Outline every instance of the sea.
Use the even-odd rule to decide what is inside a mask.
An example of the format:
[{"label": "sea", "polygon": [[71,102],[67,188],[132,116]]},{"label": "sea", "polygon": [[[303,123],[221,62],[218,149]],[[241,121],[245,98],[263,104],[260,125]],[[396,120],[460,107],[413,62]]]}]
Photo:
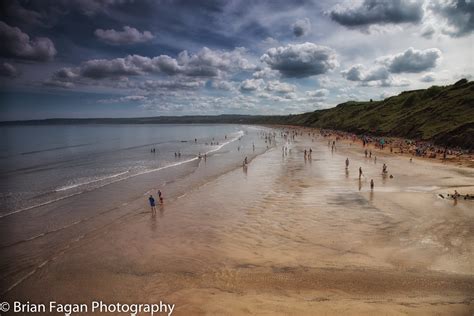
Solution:
[{"label": "sea", "polygon": [[1,139],[0,148],[0,253],[3,259],[0,274],[3,283],[13,286],[27,276],[24,272],[40,266],[77,240],[101,230],[117,221],[132,216],[149,212],[148,197],[152,194],[157,200],[157,191],[161,190],[165,204],[184,196],[192,190],[229,171],[240,168],[245,157],[250,161],[275,145],[265,141],[265,135],[271,131],[265,127],[238,125],[165,125],[85,124],[72,125],[2,126],[0,130]]},{"label": "sea", "polygon": [[[259,128],[233,125],[56,125],[45,126],[9,126],[0,128],[1,141],[0,148],[0,176],[2,180],[0,186],[1,201],[0,218],[48,204],[135,177],[151,173],[158,175],[159,171],[170,168],[188,168],[189,173],[200,163],[199,155],[209,158],[214,155],[225,156],[237,148],[242,156],[254,153],[253,146]],[[257,141],[258,153],[262,146]]]}]

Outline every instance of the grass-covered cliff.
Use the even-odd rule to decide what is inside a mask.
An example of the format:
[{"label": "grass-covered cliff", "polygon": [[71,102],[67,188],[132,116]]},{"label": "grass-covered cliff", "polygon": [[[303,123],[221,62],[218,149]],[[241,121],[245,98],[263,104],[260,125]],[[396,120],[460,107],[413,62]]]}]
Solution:
[{"label": "grass-covered cliff", "polygon": [[293,124],[348,131],[358,133],[368,133],[376,135],[398,136],[412,139],[431,140],[440,145],[459,146],[466,148],[474,149],[474,83],[463,79],[452,85],[442,87],[436,86],[421,90],[408,91],[381,101],[365,102],[347,102],[330,109],[301,114],[287,117],[287,122]]}]

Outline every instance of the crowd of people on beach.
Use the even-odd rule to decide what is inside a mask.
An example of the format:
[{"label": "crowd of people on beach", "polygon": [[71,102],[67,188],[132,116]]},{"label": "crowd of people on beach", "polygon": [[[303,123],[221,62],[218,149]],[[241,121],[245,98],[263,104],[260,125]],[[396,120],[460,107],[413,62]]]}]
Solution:
[{"label": "crowd of people on beach", "polygon": [[[432,144],[428,142],[408,140],[404,139],[377,137],[353,134],[339,131],[325,130],[321,130],[320,132],[323,137],[334,138],[338,141],[342,139],[352,141],[352,143],[361,142],[364,149],[365,158],[372,159],[372,150],[368,147],[372,145],[377,149],[383,150],[388,145],[391,153],[395,153],[393,148],[398,148],[398,153],[405,154],[411,154],[412,156],[409,161],[412,162],[414,157],[437,158],[437,155],[442,155],[443,160],[446,160],[450,156],[471,155],[470,151],[459,149],[450,149],[446,147],[443,148]],[[467,194],[463,195],[459,193],[455,189],[454,194],[447,194],[446,197],[456,200],[460,199],[469,200],[474,200],[474,195]],[[388,175],[388,166],[384,163],[382,167],[382,176],[385,177]],[[361,167],[359,167],[359,180],[361,180],[363,176],[363,172]],[[372,178],[369,183],[372,191],[374,188],[374,182]],[[345,163],[346,165],[346,175],[349,165],[349,159],[347,158]],[[334,150],[336,141],[332,140],[332,150]],[[374,163],[377,163],[377,156],[374,156]],[[439,194],[440,198],[445,198],[445,195]],[[388,178],[392,179],[394,175],[390,174]],[[328,147],[331,143],[331,140],[328,140]]]},{"label": "crowd of people on beach", "polygon": [[352,141],[352,143],[361,142],[364,147],[374,146],[372,147],[383,150],[388,147],[391,153],[407,154],[418,157],[431,158],[441,158],[445,160],[447,159],[459,157],[463,155],[471,156],[473,154],[471,151],[457,147],[453,148],[439,146],[427,141],[403,139],[394,137],[390,137],[366,135],[358,135],[353,133],[323,129],[320,132],[323,137],[332,137],[338,140],[343,139]]}]

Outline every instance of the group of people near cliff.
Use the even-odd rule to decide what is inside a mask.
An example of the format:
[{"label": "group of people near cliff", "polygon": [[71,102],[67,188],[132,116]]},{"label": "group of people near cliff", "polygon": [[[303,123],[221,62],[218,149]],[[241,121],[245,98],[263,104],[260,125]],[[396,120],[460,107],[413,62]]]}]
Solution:
[{"label": "group of people near cliff", "polygon": [[429,158],[435,158],[442,157],[444,160],[453,157],[458,157],[462,155],[471,155],[472,151],[460,148],[451,148],[439,146],[427,141],[403,139],[391,137],[384,137],[368,135],[357,135],[353,133],[339,131],[327,130],[322,129],[319,133],[325,137],[335,137],[337,142],[340,139],[350,140],[353,142],[360,141],[365,148],[372,144],[375,148],[382,149],[389,147],[392,154],[394,150],[398,150],[397,153],[406,154],[410,154],[414,156]]}]

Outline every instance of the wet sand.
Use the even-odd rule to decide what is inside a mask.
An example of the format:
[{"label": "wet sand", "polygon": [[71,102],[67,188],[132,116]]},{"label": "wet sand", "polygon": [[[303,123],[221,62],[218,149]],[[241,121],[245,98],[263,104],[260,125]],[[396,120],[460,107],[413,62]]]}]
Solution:
[{"label": "wet sand", "polygon": [[[362,147],[342,143],[333,153],[324,138],[314,142],[308,137],[300,137],[290,145],[291,153],[282,156],[282,144],[253,159],[246,170],[238,168],[197,187],[186,194],[158,208],[156,217],[151,217],[144,200],[132,203],[137,209],[128,216],[78,241],[43,265],[37,271],[6,294],[6,298],[33,302],[50,301],[78,303],[99,300],[126,303],[153,303],[162,300],[176,305],[173,315],[414,315],[471,315],[474,311],[474,201],[452,201],[438,198],[437,193],[452,193],[455,188],[464,193],[473,193],[474,169],[421,161],[409,162],[408,158],[388,155],[379,156],[376,162],[364,158]],[[381,175],[382,163],[387,163],[392,179]],[[313,148],[312,158],[304,160],[303,149]],[[358,166],[363,168],[365,177],[358,181]],[[344,163],[347,156],[350,160],[349,171],[345,172]],[[210,168],[217,157],[209,158],[205,167]],[[371,191],[369,186],[370,178],[375,180],[375,190]]]}]

